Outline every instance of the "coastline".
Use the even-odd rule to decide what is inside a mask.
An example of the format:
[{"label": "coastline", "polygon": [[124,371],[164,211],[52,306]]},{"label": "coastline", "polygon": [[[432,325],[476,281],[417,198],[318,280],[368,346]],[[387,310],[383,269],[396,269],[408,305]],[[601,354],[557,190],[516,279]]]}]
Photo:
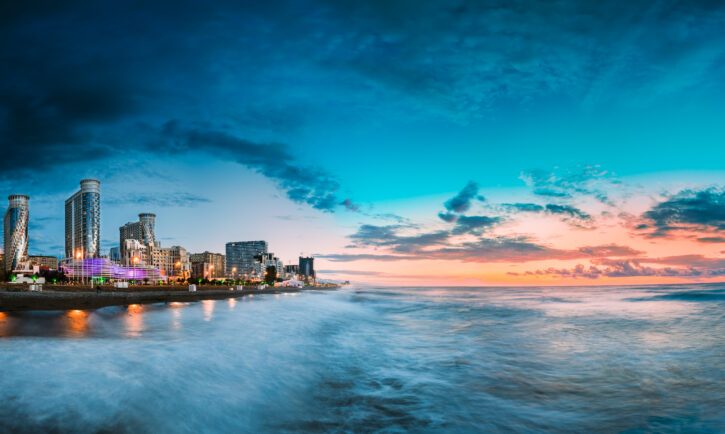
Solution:
[{"label": "coastline", "polygon": [[5,312],[39,310],[45,311],[54,310],[90,310],[110,306],[122,306],[134,304],[144,304],[178,302],[194,302],[211,299],[219,299],[238,298],[253,295],[292,293],[314,290],[334,290],[340,287],[314,287],[298,288],[284,287],[260,289],[244,289],[240,290],[220,289],[215,286],[197,288],[197,292],[189,292],[187,287],[174,287],[166,289],[146,288],[140,287],[122,291],[104,288],[98,293],[87,288],[69,287],[49,289],[37,292],[31,291],[9,291],[5,288],[0,288],[0,310]]}]

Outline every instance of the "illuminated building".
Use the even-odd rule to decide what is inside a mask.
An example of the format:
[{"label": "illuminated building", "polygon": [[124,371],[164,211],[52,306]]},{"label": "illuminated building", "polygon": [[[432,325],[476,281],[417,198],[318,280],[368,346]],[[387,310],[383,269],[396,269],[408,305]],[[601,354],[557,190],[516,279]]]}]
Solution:
[{"label": "illuminated building", "polygon": [[241,241],[239,242],[230,242],[226,244],[226,268],[227,272],[235,274],[238,276],[254,274],[258,272],[258,262],[257,257],[268,252],[268,246],[266,241]]},{"label": "illuminated building", "polygon": [[97,258],[79,259],[69,258],[62,261],[60,268],[69,279],[76,280],[97,281],[101,280],[108,281],[147,281],[152,282],[165,281],[166,277],[157,268],[144,264],[137,263],[130,266],[125,266],[114,263],[106,258]]},{"label": "illuminated building", "polygon": [[191,275],[191,266],[190,257],[186,249],[180,246],[173,246],[169,248],[171,259],[173,266],[173,271],[171,275],[176,276],[174,277],[189,278]]},{"label": "illuminated building", "polygon": [[210,279],[217,278],[221,278],[225,277],[225,256],[217,253],[213,253],[207,251],[190,255],[191,268],[192,272],[192,277],[197,278],[206,278]]},{"label": "illuminated building", "polygon": [[100,257],[100,181],[93,179],[85,179],[80,182],[80,190],[65,201],[65,254],[67,258],[95,258]]},{"label": "illuminated building", "polygon": [[4,271],[9,272],[16,270],[23,270],[28,268],[28,234],[29,212],[29,196],[25,195],[12,195],[8,197],[9,205],[4,217]]},{"label": "illuminated building", "polygon": [[160,243],[156,240],[155,233],[155,223],[156,215],[152,213],[140,213],[138,222],[130,222],[119,228],[119,235],[121,249],[120,253],[122,257],[125,256],[124,248],[126,240],[137,240],[142,244],[147,246],[160,247]]}]

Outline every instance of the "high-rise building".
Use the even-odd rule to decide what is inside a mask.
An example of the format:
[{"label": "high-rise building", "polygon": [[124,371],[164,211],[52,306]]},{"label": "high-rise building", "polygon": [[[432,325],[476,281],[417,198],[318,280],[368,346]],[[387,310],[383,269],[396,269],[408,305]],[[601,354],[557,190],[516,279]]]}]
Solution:
[{"label": "high-rise building", "polygon": [[191,254],[190,256],[190,260],[192,268],[192,277],[199,278],[220,278],[225,277],[225,255],[204,251],[206,252]]},{"label": "high-rise building", "polygon": [[160,243],[155,239],[155,223],[156,215],[152,213],[141,213],[139,216],[139,221],[127,223],[119,228],[119,238],[121,249],[121,257],[125,256],[124,247],[124,241],[131,239],[136,240],[147,246],[156,247],[160,247]]},{"label": "high-rise building", "polygon": [[253,274],[258,271],[257,265],[259,262],[257,258],[261,255],[268,253],[268,245],[266,241],[242,241],[238,242],[230,242],[226,244],[226,271],[233,277]]},{"label": "high-rise building", "polygon": [[109,259],[114,262],[116,263],[120,263],[121,262],[121,258],[120,247],[116,246],[117,247],[112,247],[109,252]]},{"label": "high-rise building", "polygon": [[93,258],[100,257],[100,181],[93,179],[85,179],[80,182],[80,190],[65,201],[65,254],[67,258]]},{"label": "high-rise building", "polygon": [[4,270],[8,272],[27,268],[28,262],[28,241],[29,205],[29,196],[25,195],[12,195],[8,197],[9,205],[4,217]]},{"label": "high-rise building", "polygon": [[299,274],[306,280],[313,279],[315,278],[314,263],[314,257],[299,257]]}]

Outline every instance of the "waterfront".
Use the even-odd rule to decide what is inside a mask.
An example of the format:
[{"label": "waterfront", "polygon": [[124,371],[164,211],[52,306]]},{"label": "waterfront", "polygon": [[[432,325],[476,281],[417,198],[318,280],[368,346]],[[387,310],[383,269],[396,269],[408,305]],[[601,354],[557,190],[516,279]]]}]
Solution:
[{"label": "waterfront", "polygon": [[363,288],[255,296],[236,299],[105,308],[94,311],[0,313],[0,401],[0,431],[30,432],[55,428],[61,431],[164,432],[370,432],[521,432],[544,431],[592,432],[645,431],[670,432],[720,432],[725,426],[725,284],[692,286],[569,288]]}]

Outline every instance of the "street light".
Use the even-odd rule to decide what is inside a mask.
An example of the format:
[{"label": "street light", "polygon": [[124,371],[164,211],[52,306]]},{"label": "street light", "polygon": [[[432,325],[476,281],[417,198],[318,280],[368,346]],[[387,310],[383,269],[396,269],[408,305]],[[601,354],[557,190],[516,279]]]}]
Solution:
[{"label": "street light", "polygon": [[139,257],[134,255],[132,260],[133,264],[132,272],[134,280],[134,281],[137,280],[136,269],[136,267],[139,261]]},{"label": "street light", "polygon": [[75,256],[77,261],[78,260],[81,261],[81,281],[82,285],[84,283],[83,281],[85,276],[84,271],[84,263],[82,260],[83,255],[81,249],[77,249],[76,252]]}]

